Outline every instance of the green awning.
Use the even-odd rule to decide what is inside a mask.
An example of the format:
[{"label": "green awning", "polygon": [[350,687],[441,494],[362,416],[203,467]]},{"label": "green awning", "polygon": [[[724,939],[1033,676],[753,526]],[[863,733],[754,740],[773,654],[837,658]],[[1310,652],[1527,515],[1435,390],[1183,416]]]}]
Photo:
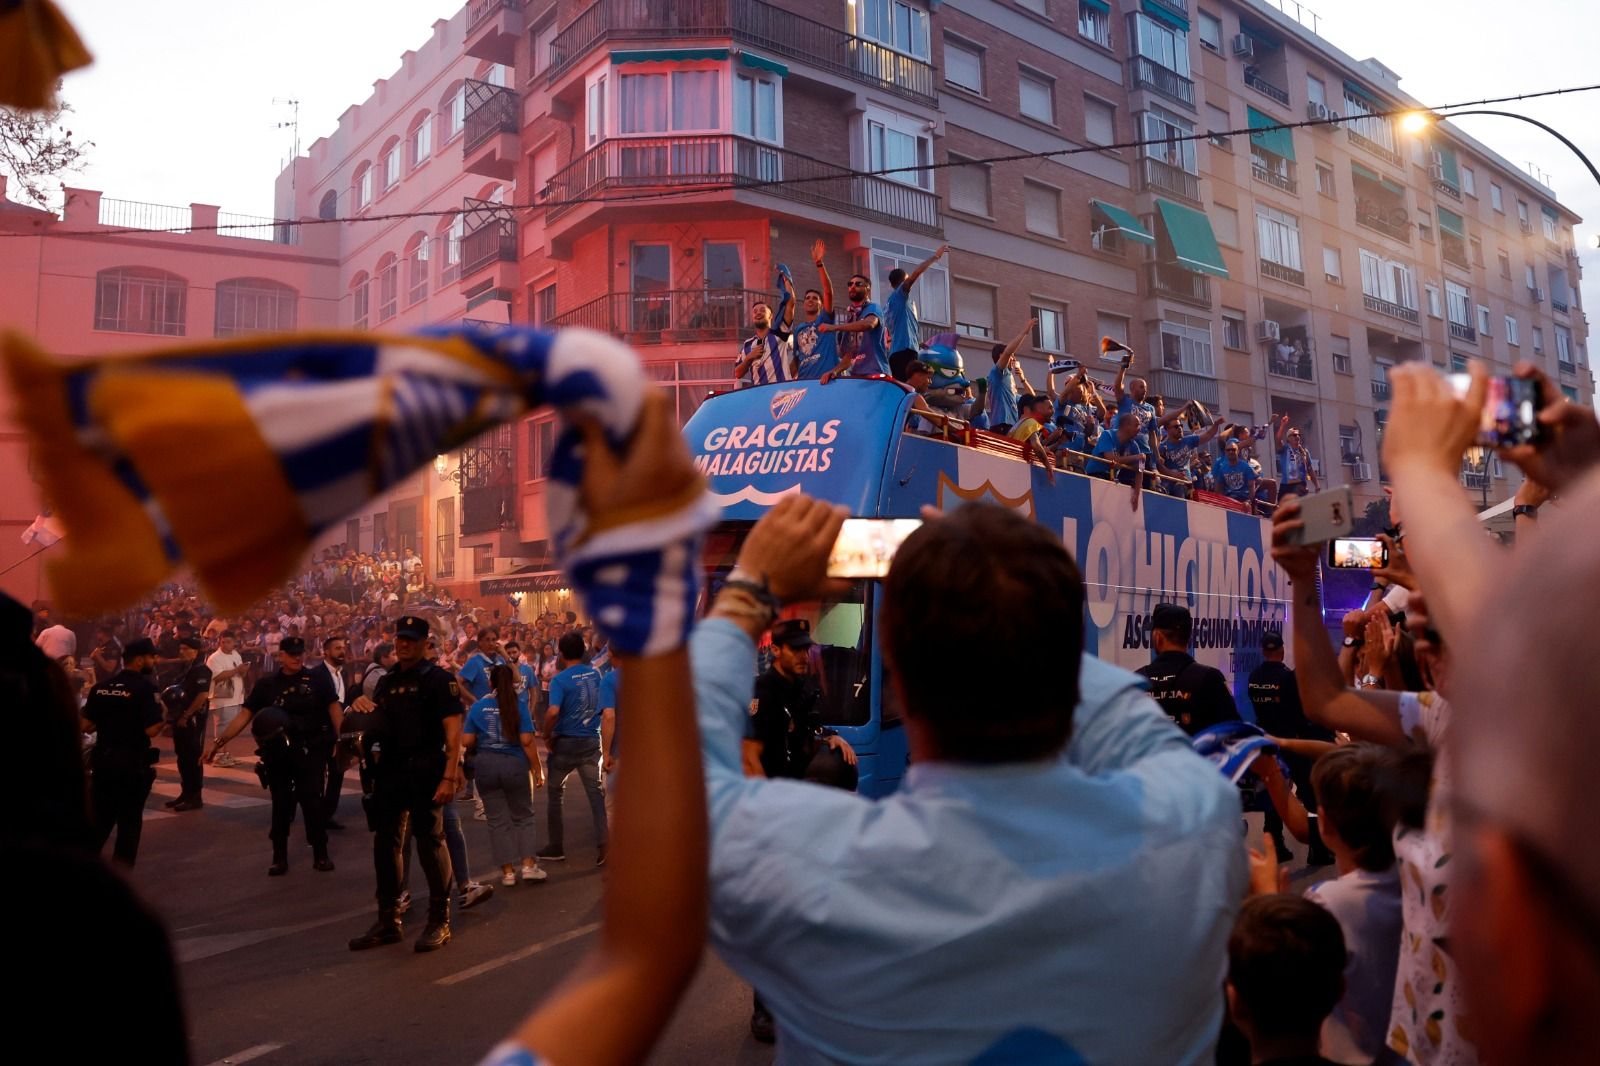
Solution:
[{"label": "green awning", "polygon": [[1547,205],[1541,205],[1541,210],[1543,214],[1554,222],[1559,228],[1560,222],[1560,216],[1557,210]]},{"label": "green awning", "polygon": [[1110,15],[1110,4],[1104,0],[1080,0],[1080,6],[1087,7],[1100,13]]},{"label": "green awning", "polygon": [[772,72],[780,77],[787,77],[789,69],[786,65],[761,55],[748,52],[741,52],[739,57],[742,65],[750,68]]},{"label": "green awning", "polygon": [[1120,207],[1097,200],[1091,200],[1092,211],[1103,219],[1107,225],[1121,233],[1125,239],[1152,246],[1155,242],[1154,237],[1146,231],[1140,221],[1131,213]]},{"label": "green awning", "polygon": [[1459,190],[1460,186],[1459,167],[1454,149],[1447,144],[1440,141],[1435,143],[1433,150],[1439,158],[1444,182],[1451,187]]},{"label": "green awning", "polygon": [[1143,0],[1142,7],[1143,13],[1153,19],[1183,33],[1188,33],[1190,29],[1190,24],[1187,18],[1180,14],[1153,0]]},{"label": "green awning", "polygon": [[1391,194],[1403,198],[1405,194],[1405,188],[1400,184],[1357,162],[1352,161],[1351,167],[1353,176],[1380,184]]},{"label": "green awning", "polygon": [[729,59],[729,48],[701,48],[612,50],[609,59],[613,65],[646,62],[678,62],[704,60],[714,61]]},{"label": "green awning", "polygon": [[1280,121],[1253,108],[1247,107],[1247,117],[1249,128],[1254,131],[1250,135],[1251,142],[1266,151],[1281,158],[1291,161],[1295,160],[1292,131],[1286,128],[1273,129],[1270,127],[1283,126]]},{"label": "green awning", "polygon": [[1226,279],[1229,275],[1209,220],[1202,212],[1157,197],[1156,204],[1176,265],[1195,273],[1205,274]]},{"label": "green awning", "polygon": [[1440,205],[1437,209],[1440,229],[1464,238],[1466,236],[1465,231],[1464,220],[1462,216]]}]

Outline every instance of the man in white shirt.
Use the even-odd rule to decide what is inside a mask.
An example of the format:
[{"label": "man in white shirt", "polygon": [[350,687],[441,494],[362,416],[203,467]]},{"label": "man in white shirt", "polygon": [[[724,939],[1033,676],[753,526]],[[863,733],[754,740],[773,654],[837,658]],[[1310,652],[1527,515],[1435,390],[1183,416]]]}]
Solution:
[{"label": "man in white shirt", "polygon": [[58,622],[41,631],[35,643],[43,653],[54,662],[64,657],[76,657],[77,639],[74,631]]},{"label": "man in white shirt", "polygon": [[[236,634],[231,630],[224,630],[220,636],[218,648],[207,658],[206,665],[212,674],[210,701],[215,732],[212,740],[221,735],[237,715],[244,700],[244,676],[246,669],[242,656],[236,648]],[[216,760],[216,765],[231,766],[234,758],[225,751],[220,751]]]}]

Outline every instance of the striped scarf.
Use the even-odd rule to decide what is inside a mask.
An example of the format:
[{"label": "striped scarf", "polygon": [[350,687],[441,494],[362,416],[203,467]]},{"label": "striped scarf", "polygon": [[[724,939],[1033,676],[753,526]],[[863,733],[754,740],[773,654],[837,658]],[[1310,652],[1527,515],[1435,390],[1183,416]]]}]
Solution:
[{"label": "striped scarf", "polygon": [[[223,609],[242,609],[292,574],[319,533],[443,453],[542,405],[599,422],[614,448],[626,445],[638,421],[647,385],[637,358],[624,344],[592,331],[450,326],[401,337],[334,331],[260,337],[71,362],[54,361],[17,334],[0,340],[22,420],[45,464],[42,486],[67,532],[67,556],[50,567],[51,583],[64,610],[87,613],[130,604],[162,583],[180,562],[192,568],[210,597]],[[619,652],[654,654],[686,639],[699,589],[698,539],[718,513],[699,480],[648,508],[596,522],[579,505],[584,456],[577,427],[564,423],[552,460],[546,499],[554,556]]]}]

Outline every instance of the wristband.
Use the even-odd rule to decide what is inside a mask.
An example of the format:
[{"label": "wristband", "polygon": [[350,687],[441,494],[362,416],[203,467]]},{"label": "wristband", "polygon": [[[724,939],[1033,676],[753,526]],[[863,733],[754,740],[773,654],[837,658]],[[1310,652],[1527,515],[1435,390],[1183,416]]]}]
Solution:
[{"label": "wristband", "polygon": [[1532,519],[1537,519],[1538,513],[1538,507],[1533,505],[1517,504],[1512,509],[1512,514],[1514,518],[1519,517],[1526,517]]}]

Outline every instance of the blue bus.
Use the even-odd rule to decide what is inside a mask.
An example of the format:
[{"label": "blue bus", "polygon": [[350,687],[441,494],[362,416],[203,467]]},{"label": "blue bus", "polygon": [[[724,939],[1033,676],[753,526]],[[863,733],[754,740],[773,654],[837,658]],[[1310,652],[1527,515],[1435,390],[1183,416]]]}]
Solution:
[{"label": "blue bus", "polygon": [[[868,378],[766,385],[716,395],[705,401],[684,428],[696,464],[723,508],[723,520],[707,540],[706,563],[711,587],[732,568],[743,539],[757,518],[787,494],[800,492],[843,505],[857,518],[916,518],[925,504],[945,511],[978,500],[1010,507],[1058,532],[1086,576],[1086,650],[1132,670],[1150,661],[1148,617],[1159,602],[1183,603],[1194,613],[1196,659],[1224,670],[1247,717],[1246,678],[1260,661],[1261,633],[1287,627],[1288,579],[1270,558],[1270,523],[1225,506],[1146,491],[1135,510],[1129,486],[1058,470],[1052,486],[1042,466],[1025,462],[1021,446],[1005,437],[968,429],[945,438],[908,430],[913,393],[892,379]],[[874,637],[879,583],[863,580],[835,600],[785,608],[785,617],[807,617],[813,626],[824,721],[851,743],[859,756],[860,792],[882,796],[897,788],[910,758],[899,709]]]}]

